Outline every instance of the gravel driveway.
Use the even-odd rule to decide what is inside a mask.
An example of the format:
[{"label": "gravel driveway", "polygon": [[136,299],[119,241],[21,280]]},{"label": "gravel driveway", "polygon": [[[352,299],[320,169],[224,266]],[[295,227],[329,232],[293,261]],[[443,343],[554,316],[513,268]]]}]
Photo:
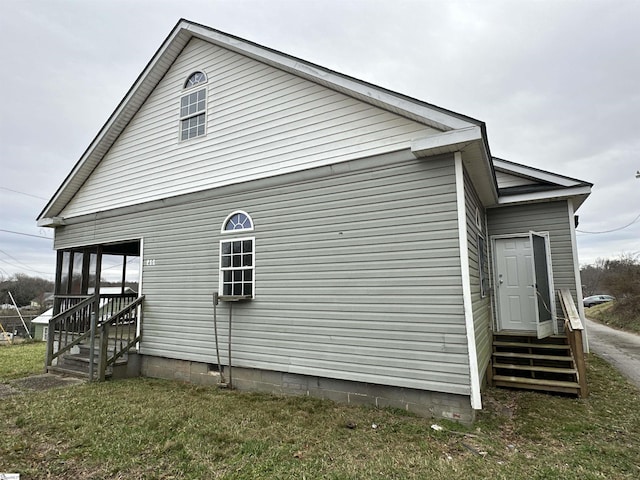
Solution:
[{"label": "gravel driveway", "polygon": [[619,331],[602,324],[587,319],[586,321],[589,344],[591,351],[599,355],[611,364],[630,380],[635,385],[640,389],[640,336],[632,333]]}]

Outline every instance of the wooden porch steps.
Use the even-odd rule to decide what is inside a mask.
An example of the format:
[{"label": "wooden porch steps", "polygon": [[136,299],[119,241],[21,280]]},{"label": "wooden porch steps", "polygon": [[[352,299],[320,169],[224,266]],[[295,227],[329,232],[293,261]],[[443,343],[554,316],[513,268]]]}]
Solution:
[{"label": "wooden porch steps", "polygon": [[491,371],[491,381],[493,385],[500,387],[526,389],[580,395],[580,385],[578,381],[578,374],[566,335],[556,335],[541,339],[537,339],[536,335],[523,332],[501,332],[494,335]]},{"label": "wooden porch steps", "polygon": [[[78,344],[78,353],[65,352],[58,360],[58,364],[47,366],[47,372],[60,374],[62,375],[85,379],[89,379],[90,353],[91,349],[88,338],[85,342]],[[94,359],[93,361],[96,372],[98,368],[99,348],[94,346]],[[128,359],[126,354],[115,362],[115,366],[126,366]],[[113,373],[113,367],[108,367],[105,373],[105,378],[110,378]],[[113,354],[113,347],[107,350],[110,355]]]}]

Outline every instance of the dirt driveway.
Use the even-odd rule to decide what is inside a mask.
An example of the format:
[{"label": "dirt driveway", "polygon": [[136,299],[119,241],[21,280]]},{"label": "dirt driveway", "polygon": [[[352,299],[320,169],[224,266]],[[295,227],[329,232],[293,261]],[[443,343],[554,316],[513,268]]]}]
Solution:
[{"label": "dirt driveway", "polygon": [[599,355],[616,368],[640,389],[640,336],[632,333],[624,332],[613,329],[605,325],[587,319],[586,321],[588,338],[591,351]]}]

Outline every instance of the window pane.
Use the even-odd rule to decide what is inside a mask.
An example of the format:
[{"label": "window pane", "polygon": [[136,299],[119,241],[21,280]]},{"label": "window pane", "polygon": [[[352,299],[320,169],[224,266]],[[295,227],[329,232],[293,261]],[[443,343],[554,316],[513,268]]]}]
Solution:
[{"label": "window pane", "polygon": [[223,256],[221,260],[221,264],[222,268],[227,268],[231,266],[231,260],[230,256]]},{"label": "window pane", "polygon": [[70,288],[69,293],[73,295],[77,295],[82,294],[81,288],[83,271],[83,262],[84,256],[82,252],[73,252],[73,259],[71,284]]},{"label": "window pane", "polygon": [[228,271],[224,271],[223,274],[223,281],[224,283],[228,283],[231,282],[232,278],[232,273],[234,272]]},{"label": "window pane", "polygon": [[224,242],[226,243],[222,243],[222,253],[227,255],[231,253],[231,246],[230,242]]},{"label": "window pane", "polygon": [[233,253],[241,253],[241,250],[242,246],[241,242],[235,241],[237,242],[232,242],[232,245]]},{"label": "window pane", "polygon": [[70,251],[63,251],[61,270],[60,291],[57,293],[64,294],[68,294],[68,284],[69,276],[68,276],[70,257]]},{"label": "window pane", "polygon": [[253,272],[252,270],[244,270],[244,281],[247,282],[252,282]]},{"label": "window pane", "polygon": [[252,296],[252,286],[249,282],[249,284],[244,284],[244,295],[251,296]]},{"label": "window pane", "polygon": [[204,135],[205,131],[204,130],[204,124],[197,126],[197,136],[201,136]]},{"label": "window pane", "polygon": [[239,255],[233,255],[232,264],[234,268],[241,267],[241,256]]},{"label": "window pane", "polygon": [[242,270],[237,270],[233,271],[233,281],[236,282],[242,282]]},{"label": "window pane", "polygon": [[223,287],[223,295],[232,295],[232,285],[230,284],[224,284]]},{"label": "window pane", "polygon": [[252,253],[253,249],[253,244],[252,240],[245,240],[243,243],[243,251],[246,253]]},{"label": "window pane", "polygon": [[243,261],[242,265],[245,266],[252,266],[252,255],[250,254],[247,254],[243,255]]},{"label": "window pane", "polygon": [[233,295],[242,295],[242,284],[238,284],[233,284]]}]

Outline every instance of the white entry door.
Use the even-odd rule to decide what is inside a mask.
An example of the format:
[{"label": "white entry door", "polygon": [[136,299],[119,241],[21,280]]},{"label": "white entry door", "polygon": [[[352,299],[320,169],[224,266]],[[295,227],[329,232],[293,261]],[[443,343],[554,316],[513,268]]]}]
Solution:
[{"label": "white entry door", "polygon": [[553,334],[556,327],[553,312],[554,305],[551,293],[550,267],[547,252],[547,237],[531,232],[526,236],[495,239],[494,255],[496,268],[496,282],[498,317],[498,330],[515,330],[536,332],[539,338]]}]

